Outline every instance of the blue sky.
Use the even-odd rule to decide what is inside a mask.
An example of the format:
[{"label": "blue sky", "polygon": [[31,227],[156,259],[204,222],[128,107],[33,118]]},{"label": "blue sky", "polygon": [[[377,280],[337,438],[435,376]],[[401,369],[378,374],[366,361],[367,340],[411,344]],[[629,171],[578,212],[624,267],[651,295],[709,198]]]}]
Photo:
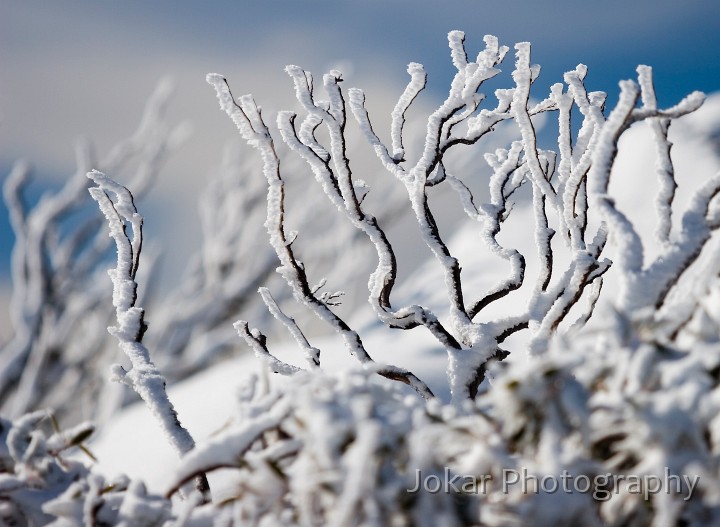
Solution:
[{"label": "blue sky", "polygon": [[[496,34],[503,44],[532,41],[534,61],[543,66],[539,88],[560,81],[563,72],[582,62],[589,66],[588,87],[608,91],[611,103],[616,97],[618,79],[632,77],[637,63],[653,65],[660,104],[669,106],[694,89],[711,92],[720,89],[720,2],[709,0],[607,0],[599,2],[517,0],[504,2],[481,0],[368,0],[349,2],[326,0],[220,1],[191,2],[126,0],[121,2],[78,0],[49,2],[0,0],[0,179],[4,179],[13,161],[22,156],[35,165],[39,188],[58,185],[73,169],[73,141],[82,134],[94,138],[102,151],[133,130],[145,100],[159,79],[169,75],[177,82],[177,94],[171,112],[173,121],[191,120],[196,133],[166,172],[172,187],[156,204],[183,206],[187,197],[196,195],[207,167],[217,162],[222,143],[232,137],[232,129],[203,78],[210,70],[227,74],[237,92],[253,92],[271,111],[292,103],[292,92],[282,67],[291,62],[316,72],[334,66],[344,67],[347,85],[364,87],[380,99],[401,90],[406,79],[405,66],[410,61],[422,62],[428,71],[430,96],[441,97],[452,74],[445,34],[454,28],[466,31],[468,48],[476,53],[485,34]],[[11,240],[4,206],[0,206],[0,275],[7,273]]]}]

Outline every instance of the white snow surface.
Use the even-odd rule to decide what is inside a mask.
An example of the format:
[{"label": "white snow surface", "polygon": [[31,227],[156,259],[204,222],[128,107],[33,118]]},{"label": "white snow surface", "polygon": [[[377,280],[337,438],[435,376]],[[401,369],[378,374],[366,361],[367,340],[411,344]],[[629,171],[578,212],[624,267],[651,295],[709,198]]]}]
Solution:
[{"label": "white snow surface", "polygon": [[[100,436],[88,446],[99,461],[97,469],[108,476],[123,474],[144,480],[150,491],[161,492],[167,490],[172,473],[179,465],[179,459],[165,440],[155,420],[143,403],[137,403],[121,412],[102,431]],[[207,441],[235,415],[240,392],[254,373],[266,379],[271,376],[270,382],[286,382],[287,378],[273,374],[265,374],[261,364],[252,353],[243,353],[241,357],[212,367],[169,389],[168,392],[182,423],[191,433],[199,445]],[[386,358],[396,364],[408,366],[446,400],[449,396],[445,381],[446,356],[427,333],[418,331],[407,332],[393,331],[388,335],[383,331],[374,331],[365,340],[368,348],[379,363],[385,358],[380,350],[390,350]],[[327,337],[320,339],[314,339],[311,343],[323,351],[323,368],[333,371],[353,362],[339,338]],[[293,341],[271,347],[277,356],[288,362],[303,365],[302,353]],[[211,473],[209,478],[214,494],[221,492],[223,474]],[[407,393],[414,393],[409,387]]]},{"label": "white snow surface", "polygon": [[[146,407],[140,402],[120,412],[89,446],[98,459],[96,470],[110,477],[120,473],[144,480],[152,492],[166,491],[179,461]],[[176,408],[181,421],[200,445],[206,442],[234,416],[239,394],[253,373],[273,382],[284,382],[284,377],[263,372],[262,365],[238,338],[238,358],[216,365],[169,389],[169,396]],[[658,186],[655,177],[655,156],[650,127],[642,123],[631,128],[622,138],[610,185],[610,194],[615,198],[618,209],[627,215],[644,241],[646,262],[658,254],[659,248],[654,236],[657,224],[654,208],[654,196]],[[718,139],[720,124],[720,94],[713,94],[699,111],[674,123],[671,128],[672,153],[678,187],[674,208],[677,221],[694,191],[720,170],[720,145]],[[427,383],[433,391],[446,401],[450,398],[446,378],[447,355],[423,327],[408,331],[388,330],[364,315],[349,324],[359,331],[368,351],[377,362],[406,367]],[[451,235],[450,249],[462,265],[466,302],[472,301],[507,276],[510,270],[507,262],[491,254],[479,241],[479,226],[468,222]],[[500,235],[499,240],[507,247],[515,247],[529,258],[525,286],[491,308],[493,318],[509,315],[526,301],[538,270],[533,266],[535,253],[532,211],[529,206],[518,204],[510,215],[515,227],[509,227],[510,234]],[[442,319],[447,316],[448,306],[441,265],[430,259],[397,288],[393,297],[399,303],[413,302],[429,307]],[[309,343],[322,351],[322,367],[331,371],[355,363],[338,337],[311,338]],[[281,343],[269,341],[269,349],[283,360],[304,368],[303,353],[294,342]],[[208,475],[215,497],[221,498],[225,475],[220,471]],[[607,275],[603,296],[612,301],[617,287],[610,269]],[[606,254],[612,259],[612,234]],[[516,349],[517,342],[508,340],[508,348]],[[514,353],[515,360],[522,359],[522,353]]]}]

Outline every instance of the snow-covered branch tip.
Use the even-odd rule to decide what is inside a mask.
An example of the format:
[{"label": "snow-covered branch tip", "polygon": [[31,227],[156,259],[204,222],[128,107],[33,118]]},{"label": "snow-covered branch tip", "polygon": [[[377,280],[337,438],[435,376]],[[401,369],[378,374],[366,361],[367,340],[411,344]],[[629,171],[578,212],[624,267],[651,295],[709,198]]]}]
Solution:
[{"label": "snow-covered branch tip", "polygon": [[[117,326],[107,329],[118,341],[121,349],[130,361],[132,368],[126,372],[119,364],[112,367],[115,378],[129,385],[144,401],[160,425],[168,441],[180,456],[193,449],[195,443],[191,435],[181,424],[166,391],[166,381],[152,361],[148,350],[141,342],[147,327],[144,318],[144,309],[136,305],[138,284],[135,280],[142,246],[142,216],[137,212],[131,192],[101,172],[91,171],[86,175],[98,185],[89,189],[91,196],[97,203],[107,222],[111,236],[115,242],[117,250],[117,267],[108,271],[113,285],[113,304],[116,309]],[[209,485],[203,474],[195,482],[195,489],[203,496],[203,500],[209,500]]]}]

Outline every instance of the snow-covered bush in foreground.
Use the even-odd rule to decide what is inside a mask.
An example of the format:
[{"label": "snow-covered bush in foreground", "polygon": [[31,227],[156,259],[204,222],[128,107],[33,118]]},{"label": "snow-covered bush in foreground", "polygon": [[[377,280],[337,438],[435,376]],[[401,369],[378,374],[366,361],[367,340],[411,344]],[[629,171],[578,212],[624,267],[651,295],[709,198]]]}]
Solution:
[{"label": "snow-covered bush in foreground", "polygon": [[[513,88],[497,91],[498,107],[475,113],[484,97],[477,92],[482,82],[499,73],[497,67],[508,50],[489,37],[476,62],[468,62],[461,32],[452,32],[449,41],[457,72],[447,100],[428,119],[426,142],[416,162],[409,167],[403,141],[404,114],[425,83],[421,65],[410,64],[411,81],[393,113],[390,150],[372,130],[360,90],[348,91],[350,110],[385,168],[404,185],[423,237],[444,273],[449,315],[443,319],[421,305],[396,306],[390,301],[397,270],[393,251],[378,221],[362,207],[368,187],[353,177],[345,150],[345,101],[337,71],[323,77],[329,101],[316,100],[311,76],[297,67],[288,67],[306,116],[300,125],[294,113],[280,113],[277,124],[284,141],[309,164],[327,196],[376,249],[379,263],[369,282],[370,301],[380,321],[392,329],[424,326],[447,352],[452,404],[444,405],[412,371],[373,361],[358,334],[332,310],[337,296],[310,285],[310,268],[296,258],[293,245],[300,234],[285,231],[284,184],[272,136],[250,96],[236,104],[225,80],[211,75],[221,103],[248,142],[262,153],[268,187],[267,227],[283,276],[298,301],[336,330],[357,362],[334,374],[321,368],[323,357],[265,288],[262,301],[298,342],[309,367],[302,369],[271,354],[265,336],[240,321],[237,330],[271,371],[288,375],[288,381],[266,391],[253,380],[243,387],[238,413],[221,431],[185,454],[165,496],[148,496],[140,482],[110,482],[60,458],[62,448],[85,439],[87,429],[49,437],[37,428],[40,413],[2,423],[4,443],[0,480],[0,518],[29,526],[57,517],[56,525],[562,525],[713,525],[720,522],[720,294],[717,247],[711,233],[720,225],[714,199],[720,187],[719,176],[701,185],[679,222],[673,220],[675,181],[667,133],[671,120],[699,108],[703,98],[695,93],[668,110],[657,109],[649,68],[639,67],[639,84],[623,81],[618,105],[605,117],[604,94],[584,90],[584,65],[571,72],[539,103],[529,102],[530,87],[540,71],[529,63],[529,44],[518,44]],[[158,382],[143,396],[177,441],[176,417],[143,342],[145,318],[134,291],[139,255],[139,218],[125,189],[96,173],[89,174],[100,186],[95,191],[118,244],[118,268],[112,272],[118,327],[112,330],[133,361],[133,370],[114,372],[142,392],[142,381]],[[637,121],[648,121],[658,146],[657,257],[607,192],[620,136]],[[462,277],[484,269],[462,269],[443,241],[428,201],[427,189],[442,184],[452,185],[490,252],[507,262],[510,275],[466,305]],[[498,235],[512,211],[511,199],[524,185],[531,188],[539,266],[528,302],[509,318],[486,314],[496,301],[522,288],[525,280],[525,255],[500,243]],[[444,165],[445,154],[456,146],[473,144],[504,120],[518,124],[519,141],[486,157],[492,169],[489,204],[476,205],[470,187]],[[190,491],[184,501],[177,496],[188,483],[218,469],[230,469],[234,476],[219,502],[202,504],[202,496]],[[531,117],[546,112],[558,112],[558,153],[539,149]],[[594,312],[606,271],[616,275],[618,287],[611,305],[590,330],[581,328]],[[526,329],[530,334],[528,358],[500,362],[509,352],[500,346],[508,336]],[[572,324],[562,324],[582,297],[588,298]],[[315,133],[324,124],[330,147],[323,147]],[[580,129],[573,134],[572,108],[582,114]],[[420,396],[388,378],[411,386]],[[601,254],[612,251],[614,264]]]},{"label": "snow-covered bush in foreground", "polygon": [[[371,368],[330,374],[321,371],[301,372],[283,387],[266,393],[251,382],[245,386],[242,403],[233,423],[185,457],[170,492],[201,472],[230,467],[236,473],[221,502],[191,509],[194,504],[145,495],[140,483],[107,482],[79,467],[68,473],[52,459],[18,455],[3,461],[6,472],[0,492],[8,511],[29,502],[36,505],[53,498],[43,509],[47,514],[76,519],[59,525],[86,525],[94,514],[100,526],[124,519],[132,525],[218,525],[549,525],[713,525],[720,521],[720,386],[720,351],[716,334],[684,349],[647,339],[646,320],[617,318],[600,339],[589,335],[574,343],[558,342],[544,356],[496,364],[491,370],[494,387],[458,408],[411,396],[396,385],[378,380]],[[52,464],[55,477],[36,469],[34,481],[25,465],[37,459]],[[703,329],[714,333],[718,319]],[[31,440],[29,427],[23,427],[27,445]],[[714,303],[715,315],[720,314],[720,304]],[[37,433],[32,441],[42,446]]]},{"label": "snow-covered bush in foreground", "polygon": [[79,446],[93,431],[92,425],[84,423],[66,431],[60,431],[53,416],[47,412],[40,411],[28,414],[14,421],[0,420],[0,524],[10,527],[50,525],[64,526],[85,525],[159,525],[173,517],[167,501],[157,496],[148,496],[142,482],[132,482],[123,477],[108,482],[98,474],[91,474],[86,465],[63,457],[66,450]]},{"label": "snow-covered bush in foreground", "polygon": [[[542,356],[493,366],[494,387],[458,408],[433,402],[427,404],[386,384],[372,381],[370,370],[327,375],[314,372],[300,372],[296,380],[277,392],[258,394],[243,405],[236,424],[186,457],[175,485],[213,467],[233,467],[242,458],[233,498],[225,500],[225,514],[250,524],[325,525],[537,525],[713,525],[720,520],[720,403],[718,381],[720,353],[715,337],[684,349],[648,339],[643,319],[631,320],[618,317],[599,339],[589,335],[574,343],[559,342]],[[535,494],[533,476],[542,481],[543,488]]]}]

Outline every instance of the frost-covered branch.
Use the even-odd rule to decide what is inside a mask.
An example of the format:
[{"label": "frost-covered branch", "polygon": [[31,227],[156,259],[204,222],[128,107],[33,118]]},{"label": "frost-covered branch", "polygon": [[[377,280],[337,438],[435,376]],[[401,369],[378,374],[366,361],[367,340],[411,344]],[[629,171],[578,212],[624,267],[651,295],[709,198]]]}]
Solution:
[{"label": "frost-covered branch", "polygon": [[[100,172],[92,171],[86,175],[98,185],[89,189],[91,195],[98,204],[106,220],[117,249],[117,267],[109,272],[113,285],[113,303],[118,325],[107,329],[118,341],[121,349],[131,362],[132,368],[127,372],[119,364],[112,367],[115,380],[125,383],[138,393],[155,417],[169,442],[180,455],[185,454],[194,448],[194,441],[191,435],[180,423],[176,412],[166,393],[166,380],[152,362],[148,349],[141,343],[147,327],[144,318],[144,309],[136,305],[138,284],[135,280],[142,246],[142,217],[137,213],[131,192]],[[195,483],[196,490],[209,500],[209,486],[203,474]],[[115,196],[113,201],[108,194]],[[127,232],[129,226],[131,234]]]},{"label": "frost-covered branch", "polygon": [[[600,132],[593,154],[593,163],[588,175],[593,203],[609,226],[619,248],[617,264],[620,268],[620,290],[617,301],[622,310],[632,311],[646,307],[660,308],[670,290],[678,281],[686,269],[695,261],[708,240],[714,228],[708,216],[710,203],[720,190],[720,180],[717,175],[697,191],[682,219],[678,235],[672,240],[669,235],[673,225],[672,202],[675,184],[667,139],[669,119],[680,117],[696,110],[705,97],[698,92],[689,95],[672,108],[665,110],[658,109],[655,101],[650,68],[641,66],[638,70],[640,86],[632,81],[621,81],[620,100]],[[632,123],[650,119],[658,152],[658,177],[660,185],[657,201],[658,235],[663,244],[661,253],[653,262],[645,263],[645,249],[643,241],[633,225],[623,212],[617,209],[612,198],[607,195],[612,163],[617,153],[617,146],[620,136]],[[642,93],[643,106],[636,109],[636,103]]]},{"label": "frost-covered branch", "polygon": [[[302,304],[341,335],[349,352],[362,364],[374,363],[358,334],[324,302],[315,295],[309,284],[304,266],[295,256],[292,246],[295,237],[289,240],[284,227],[284,182],[280,173],[279,161],[271,135],[263,120],[259,110],[250,96],[244,96],[236,103],[224,78],[212,73],[207,79],[215,88],[222,108],[235,123],[243,138],[260,152],[264,165],[264,173],[268,186],[266,226],[271,244],[282,265],[277,270],[290,287],[296,300]],[[411,386],[424,396],[432,396],[430,389],[412,373],[393,366],[379,368],[379,374],[392,379],[401,381]],[[320,169],[319,164],[315,164],[316,176],[328,176],[322,181],[326,189],[335,187],[338,191],[328,193],[338,206],[343,206],[342,184]],[[307,77],[299,75],[297,71],[289,69],[291,75],[295,74],[299,101],[309,105],[309,82]],[[344,186],[345,197],[349,200],[349,207],[359,213],[359,205],[354,188],[345,181]],[[258,339],[251,331],[242,333],[258,353],[263,353],[262,346]],[[337,92],[334,106],[329,107],[341,120],[343,111],[340,107]],[[295,117],[281,114],[278,119],[291,127]],[[335,140],[342,142],[340,129],[333,129],[331,135],[335,134]],[[317,107],[314,112],[330,117],[329,111]],[[343,156],[344,146],[335,143],[334,148]],[[284,139],[297,147],[289,138],[285,127]],[[317,158],[316,154],[305,152],[309,159]],[[325,78],[327,84],[333,85],[328,74]],[[243,329],[243,321],[238,328]],[[303,83],[307,89],[303,91]]]}]

